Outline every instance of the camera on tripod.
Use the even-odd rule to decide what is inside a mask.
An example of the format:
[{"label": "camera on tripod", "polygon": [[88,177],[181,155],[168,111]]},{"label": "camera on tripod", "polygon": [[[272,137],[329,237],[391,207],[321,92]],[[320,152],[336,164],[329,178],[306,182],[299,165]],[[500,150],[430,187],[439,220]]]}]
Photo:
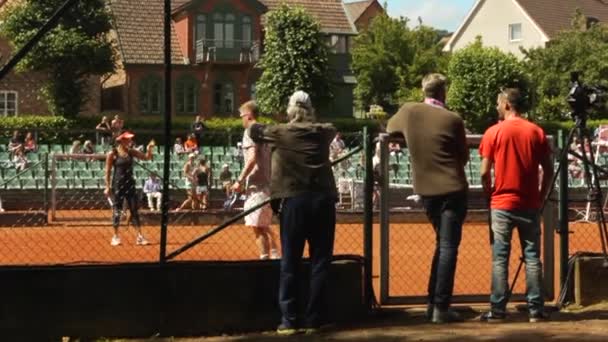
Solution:
[{"label": "camera on tripod", "polygon": [[567,101],[572,109],[572,115],[574,119],[582,119],[584,122],[587,118],[589,109],[594,108],[600,108],[605,104],[608,97],[608,87],[597,85],[585,85],[580,80],[580,72],[571,72],[571,88],[567,98]]}]

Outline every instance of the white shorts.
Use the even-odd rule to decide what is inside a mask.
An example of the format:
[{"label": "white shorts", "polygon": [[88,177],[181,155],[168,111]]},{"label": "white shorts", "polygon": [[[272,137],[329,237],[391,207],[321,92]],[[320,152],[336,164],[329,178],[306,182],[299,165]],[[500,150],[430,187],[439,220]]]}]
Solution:
[{"label": "white shorts", "polygon": [[208,187],[206,186],[197,186],[196,189],[196,194],[199,195],[205,193],[209,192],[208,191]]},{"label": "white shorts", "polygon": [[[270,227],[272,223],[272,210],[269,204],[268,204],[246,216],[245,219],[245,225],[251,227]],[[269,199],[270,197],[268,191],[250,190],[247,195],[247,198],[244,203],[244,210],[247,210]]]}]

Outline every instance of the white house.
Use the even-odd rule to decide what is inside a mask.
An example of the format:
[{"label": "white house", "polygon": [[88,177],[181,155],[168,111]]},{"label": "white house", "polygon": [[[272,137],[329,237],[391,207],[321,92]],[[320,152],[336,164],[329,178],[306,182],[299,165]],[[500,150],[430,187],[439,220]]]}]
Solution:
[{"label": "white house", "polygon": [[478,0],[461,25],[451,38],[444,48],[444,51],[454,51],[464,47],[474,41],[477,36],[481,36],[484,45],[497,47],[506,52],[513,52],[516,56],[523,57],[519,47],[528,48],[543,46],[557,35],[559,31],[571,28],[572,18],[578,8],[588,19],[588,23],[599,22],[608,22],[608,0]]}]

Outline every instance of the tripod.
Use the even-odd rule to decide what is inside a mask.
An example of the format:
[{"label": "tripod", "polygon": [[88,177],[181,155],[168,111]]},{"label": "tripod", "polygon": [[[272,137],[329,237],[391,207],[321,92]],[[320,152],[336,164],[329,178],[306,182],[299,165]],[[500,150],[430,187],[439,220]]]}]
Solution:
[{"label": "tripod", "polygon": [[[583,166],[584,182],[587,188],[587,195],[586,200],[588,210],[595,209],[596,213],[596,217],[604,261],[603,266],[608,268],[608,253],[607,249],[608,241],[608,234],[603,207],[603,193],[600,184],[600,173],[604,175],[608,175],[608,170],[596,165],[592,145],[592,138],[586,124],[586,114],[577,114],[576,112],[571,114],[575,120],[575,125],[570,131],[566,142],[561,153],[557,170],[555,172],[551,183],[553,187],[547,193],[544,203],[546,204],[555,185],[562,167],[568,167],[568,155],[572,155],[581,161]],[[571,144],[575,141],[576,138],[582,147],[582,154],[570,149]],[[565,232],[558,232],[561,234],[569,234],[569,230]]]}]

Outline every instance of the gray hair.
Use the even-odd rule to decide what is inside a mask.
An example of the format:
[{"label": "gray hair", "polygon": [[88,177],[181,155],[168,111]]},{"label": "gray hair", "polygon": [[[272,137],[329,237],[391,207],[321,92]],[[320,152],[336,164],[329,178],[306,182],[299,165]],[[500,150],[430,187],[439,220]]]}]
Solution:
[{"label": "gray hair", "polygon": [[308,94],[302,91],[296,91],[290,98],[287,110],[287,114],[289,122],[316,122],[316,117],[315,112]]},{"label": "gray hair", "polygon": [[425,76],[422,82],[422,89],[426,97],[433,98],[437,98],[440,94],[445,93],[447,81],[447,77],[442,74],[437,73],[433,73]]}]

